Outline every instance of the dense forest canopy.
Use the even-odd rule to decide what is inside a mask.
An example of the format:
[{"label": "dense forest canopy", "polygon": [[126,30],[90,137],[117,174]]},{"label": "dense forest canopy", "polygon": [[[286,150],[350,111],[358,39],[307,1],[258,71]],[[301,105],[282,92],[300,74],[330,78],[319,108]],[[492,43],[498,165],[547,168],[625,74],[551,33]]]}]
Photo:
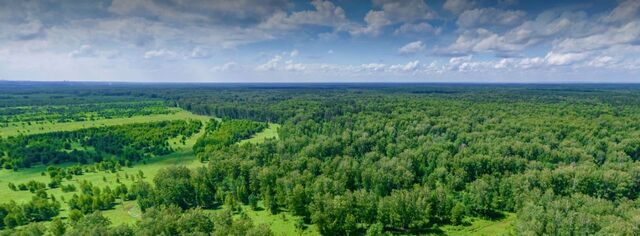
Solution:
[{"label": "dense forest canopy", "polygon": [[[444,225],[463,225],[468,217],[499,219],[506,214],[515,213],[514,233],[521,235],[640,235],[640,87],[636,85],[406,85],[393,84],[243,85],[146,85],[121,85],[114,87],[87,84],[85,89],[63,87],[41,87],[42,92],[53,90],[70,97],[86,94],[114,98],[125,96],[162,100],[167,105],[226,119],[221,123],[213,119],[205,127],[206,133],[194,147],[199,159],[209,162],[207,166],[197,169],[178,167],[163,170],[150,182],[141,181],[125,188],[145,212],[145,218],[129,230],[143,235],[153,221],[162,221],[161,215],[182,212],[182,217],[200,217],[199,209],[213,209],[224,205],[233,212],[242,204],[257,208],[260,201],[273,215],[284,210],[303,218],[305,223],[316,225],[320,233],[327,235],[395,233],[437,233],[437,227]],[[247,137],[265,128],[265,122],[280,122],[279,138],[255,144],[231,145],[242,137]],[[212,233],[219,223],[211,223],[215,228],[200,228],[199,232]],[[21,96],[20,92],[13,91],[5,96]],[[95,209],[78,207],[88,214]],[[35,87],[28,93],[38,93]]]}]

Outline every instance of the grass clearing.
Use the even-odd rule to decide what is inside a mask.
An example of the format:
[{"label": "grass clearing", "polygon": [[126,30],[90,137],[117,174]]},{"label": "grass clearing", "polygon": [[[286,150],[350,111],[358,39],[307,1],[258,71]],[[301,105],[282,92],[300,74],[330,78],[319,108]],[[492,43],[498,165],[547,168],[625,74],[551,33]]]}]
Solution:
[{"label": "grass clearing", "polygon": [[[258,201],[258,206],[259,210],[252,210],[250,206],[242,206],[242,212],[238,212],[234,213],[234,217],[239,218],[244,213],[252,220],[254,225],[262,225],[260,224],[268,225],[274,234],[278,236],[283,235],[304,235],[313,236],[320,235],[316,226],[314,225],[309,225],[305,224],[305,229],[302,230],[296,229],[295,224],[301,217],[292,215],[285,209],[277,214],[273,215],[265,208],[262,201]],[[224,205],[222,208],[214,210],[208,210],[214,212],[220,211],[224,209]]]},{"label": "grass clearing", "polygon": [[11,124],[7,127],[0,128],[0,137],[5,137],[23,134],[23,135],[44,133],[60,131],[71,131],[86,128],[106,126],[111,126],[138,123],[145,123],[170,120],[178,120],[197,119],[203,121],[207,121],[211,118],[207,116],[197,115],[184,110],[180,110],[171,114],[167,114],[143,116],[135,116],[124,118],[103,119],[99,120],[58,123],[32,123],[30,126],[22,123],[16,124]]},{"label": "grass clearing", "polygon": [[[160,169],[170,166],[182,165],[192,169],[207,165],[198,161],[193,152],[192,148],[198,138],[204,134],[204,126],[200,132],[187,139],[184,144],[179,142],[181,137],[177,137],[168,141],[177,152],[170,154],[150,159],[146,163],[137,163],[132,168],[125,167],[120,171],[114,173],[102,171],[84,174],[80,176],[74,176],[72,180],[65,180],[63,184],[74,184],[79,188],[79,182],[86,180],[101,188],[108,186],[113,188],[120,183],[128,185],[133,183],[133,176],[137,175],[139,171],[143,172],[146,180],[150,182]],[[10,170],[0,170],[0,203],[5,203],[13,200],[18,203],[27,203],[34,194],[28,191],[13,191],[7,186],[10,182],[16,184],[25,183],[31,180],[46,183],[50,182],[50,176],[40,174],[46,171],[46,166],[41,165],[16,171]],[[142,215],[135,201],[117,202],[113,209],[101,212],[106,216],[116,225],[125,223],[132,224]],[[286,220],[295,216],[288,215],[284,216],[270,214],[266,211],[253,211],[247,208],[246,213],[258,224],[267,224],[275,227],[273,232],[295,232],[294,221]],[[269,127],[251,138],[240,142],[258,143],[270,138],[277,138],[277,130],[281,126],[277,124],[269,124]],[[60,216],[64,217],[68,216],[68,207],[65,202],[80,191],[65,193],[59,188],[55,189],[47,189],[47,193],[64,202]],[[176,117],[166,119],[197,119],[207,122],[212,117],[194,115],[187,112],[178,112]],[[64,167],[76,165],[72,163],[67,163],[53,166]],[[149,122],[157,120],[144,120],[136,118],[136,122]],[[114,122],[109,125],[124,124]]]},{"label": "grass clearing", "polygon": [[263,142],[268,139],[277,139],[278,137],[278,129],[279,131],[281,124],[269,123],[267,128],[251,137],[251,138],[240,141],[238,144],[252,143],[254,144]]},{"label": "grass clearing", "polygon": [[443,230],[445,235],[454,235],[467,236],[476,235],[483,236],[481,235],[491,236],[512,235],[513,228],[512,224],[516,219],[516,215],[513,213],[505,213],[506,215],[504,219],[498,220],[493,221],[479,218],[471,218],[471,222],[470,225],[456,226],[445,226],[440,229]]}]

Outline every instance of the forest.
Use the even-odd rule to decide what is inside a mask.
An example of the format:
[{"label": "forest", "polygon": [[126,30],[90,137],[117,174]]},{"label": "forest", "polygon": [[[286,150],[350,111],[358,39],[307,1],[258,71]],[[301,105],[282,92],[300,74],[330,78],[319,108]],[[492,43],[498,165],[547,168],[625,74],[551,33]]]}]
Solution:
[{"label": "forest", "polygon": [[[298,235],[312,228],[323,235],[448,234],[447,227],[467,227],[476,219],[500,221],[514,215],[505,230],[507,235],[640,235],[640,87],[633,85],[555,85],[337,84],[301,85],[297,84],[263,85],[123,85],[107,87],[97,84],[72,87],[46,86],[8,92],[9,97],[61,94],[63,101],[77,96],[99,98],[112,101],[131,96],[141,100],[161,101],[168,109],[183,109],[213,118],[205,123],[197,121],[177,121],[90,128],[75,131],[8,137],[1,140],[2,166],[19,172],[34,165],[69,163],[80,166],[109,161],[123,166],[172,152],[168,138],[190,137],[202,131],[192,147],[193,153],[202,165],[194,168],[179,165],[163,167],[151,178],[131,176],[131,183],[102,187],[83,182],[71,198],[64,200],[51,197],[44,183],[14,184],[16,191],[33,191],[33,198],[29,203],[0,205],[0,217],[6,234],[50,233],[54,235],[176,235],[199,234],[230,235],[271,235],[274,230],[267,225],[254,223],[247,215],[252,212],[264,211],[271,215],[288,214],[299,219],[292,222]],[[135,201],[143,215],[132,224],[113,225],[101,212],[113,208],[117,201]],[[279,124],[278,137],[255,143],[235,144],[264,130],[270,122]],[[53,178],[73,172],[70,166],[63,169],[51,168],[48,174]],[[26,98],[20,105],[43,106],[37,98],[31,105]],[[69,205],[68,215],[60,216],[61,205]],[[58,184],[65,188],[65,177]]]}]

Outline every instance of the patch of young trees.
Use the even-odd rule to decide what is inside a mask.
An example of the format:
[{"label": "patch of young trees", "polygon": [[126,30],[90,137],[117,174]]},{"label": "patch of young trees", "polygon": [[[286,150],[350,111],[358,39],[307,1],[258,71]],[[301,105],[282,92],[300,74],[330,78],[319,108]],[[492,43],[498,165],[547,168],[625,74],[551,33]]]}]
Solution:
[{"label": "patch of young trees", "polygon": [[[201,130],[202,122],[195,120],[183,121],[177,120],[103,127],[90,128],[73,131],[57,132],[24,136],[17,136],[0,139],[0,153],[5,153],[4,157],[0,158],[0,165],[8,169],[24,168],[39,164],[54,164],[66,162],[74,162],[82,164],[91,163],[101,163],[98,169],[113,169],[120,165],[130,165],[147,157],[169,154],[173,151],[168,140],[177,136],[189,137]],[[71,143],[76,143],[80,147],[72,147]]]},{"label": "patch of young trees", "polygon": [[8,228],[12,228],[34,222],[48,221],[59,214],[61,204],[54,199],[50,200],[45,197],[35,196],[28,203],[22,204],[18,204],[12,201],[4,204],[0,204],[0,229]]},{"label": "patch of young trees", "polygon": [[227,147],[243,139],[246,139],[259,132],[265,129],[268,125],[262,122],[257,122],[249,120],[227,120],[220,122],[214,119],[211,119],[205,128],[205,134],[199,138],[193,148],[195,153],[200,160],[207,161],[206,156],[202,153],[209,153],[215,150]]},{"label": "patch of young trees", "polygon": [[61,105],[42,105],[6,107],[0,107],[0,124],[9,124],[19,122],[30,124],[37,123],[58,123],[104,119],[119,118],[148,115],[169,114],[174,113],[176,109],[171,109],[158,101],[140,101],[136,102],[101,102],[71,105],[67,104]]},{"label": "patch of young trees", "polygon": [[209,213],[199,209],[183,210],[175,206],[163,206],[155,208],[148,209],[134,225],[125,224],[114,226],[110,220],[97,211],[88,214],[84,214],[73,211],[66,222],[57,217],[47,225],[40,223],[33,223],[23,227],[0,231],[0,234],[15,235],[130,235],[232,235],[265,236],[273,235],[267,225],[255,225],[250,218],[245,215],[238,218],[234,217],[231,212],[224,210],[218,213]]}]

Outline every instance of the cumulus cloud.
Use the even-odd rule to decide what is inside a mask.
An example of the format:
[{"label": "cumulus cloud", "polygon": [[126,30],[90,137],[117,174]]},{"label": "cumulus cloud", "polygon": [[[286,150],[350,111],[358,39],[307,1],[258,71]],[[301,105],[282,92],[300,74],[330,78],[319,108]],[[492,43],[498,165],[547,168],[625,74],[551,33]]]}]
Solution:
[{"label": "cumulus cloud", "polygon": [[[640,2],[636,0],[618,0],[609,9],[586,4],[575,8],[559,3],[557,8],[529,10],[525,4],[514,4],[513,0],[487,1],[467,0],[445,0],[442,7],[425,0],[372,0],[372,4],[352,13],[344,1],[320,0],[301,2],[286,0],[247,0],[225,1],[189,0],[114,0],[98,4],[92,1],[0,1],[0,66],[8,78],[30,78],[36,69],[42,72],[42,79],[52,78],[47,72],[61,72],[54,77],[74,79],[103,74],[95,78],[139,79],[147,76],[150,81],[163,77],[167,80],[195,75],[194,80],[206,80],[212,71],[227,78],[278,77],[272,75],[327,73],[326,79],[341,76],[384,77],[433,73],[486,72],[533,71],[537,72],[569,70],[577,68],[602,71],[613,70],[631,75],[628,80],[635,79],[640,71]],[[341,64],[332,64],[321,57],[313,58],[316,64],[302,62],[300,51],[291,49],[291,44],[299,48],[309,46],[309,53],[329,54],[340,49],[340,57],[324,55],[339,60]],[[403,55],[427,52],[426,43],[434,54],[424,55],[435,60],[424,65],[416,61],[396,64],[387,62],[401,59]],[[254,51],[259,47],[268,52],[281,52],[256,63]],[[211,66],[222,56],[239,60]],[[350,39],[357,36],[379,36],[387,33],[395,34],[378,38]],[[378,52],[398,52],[383,58]],[[171,62],[171,67],[158,68],[167,60]],[[375,49],[378,53],[368,53],[371,47],[387,47]],[[378,63],[362,64],[364,60]]]},{"label": "cumulus cloud", "polygon": [[602,49],[621,44],[640,43],[640,20],[636,20],[628,23],[620,27],[612,27],[603,33],[591,35],[580,38],[565,38],[555,45],[555,50],[566,52],[573,52],[588,51]]},{"label": "cumulus cloud", "polygon": [[331,1],[318,0],[314,0],[310,3],[314,6],[315,10],[295,12],[290,14],[283,11],[276,13],[264,22],[260,24],[259,28],[270,29],[274,29],[287,30],[296,28],[303,25],[310,25],[329,26],[339,28],[344,27],[349,24],[349,22],[346,17],[345,11],[340,7],[335,5]]},{"label": "cumulus cloud", "polygon": [[417,60],[415,61],[411,61],[406,64],[399,64],[390,66],[389,69],[394,70],[399,70],[405,72],[411,72],[416,71],[419,65],[419,61]]},{"label": "cumulus cloud", "polygon": [[414,33],[418,34],[422,34],[426,33],[438,35],[442,32],[442,28],[436,27],[434,27],[430,24],[426,22],[423,22],[419,23],[406,23],[402,24],[399,28],[394,31],[394,34],[398,35],[403,34],[410,34]]},{"label": "cumulus cloud", "polygon": [[[362,27],[351,27],[350,32],[353,35],[363,35],[376,36],[380,34],[384,27],[398,23],[403,23],[408,24],[404,30],[408,32],[412,30],[427,30],[428,24],[416,25],[410,25],[419,20],[433,19],[437,16],[436,12],[431,9],[423,0],[408,0],[404,1],[382,0],[374,0],[373,5],[382,9],[380,10],[370,10],[364,18],[366,25]],[[400,30],[398,33],[402,33]]]},{"label": "cumulus cloud", "polygon": [[147,59],[158,58],[171,59],[175,59],[178,55],[177,53],[171,50],[165,49],[157,49],[159,50],[154,50],[146,51],[144,54],[144,58]]},{"label": "cumulus cloud", "polygon": [[239,69],[239,64],[233,61],[232,61],[225,63],[225,64],[213,66],[211,69],[214,71],[221,72],[231,71],[234,70]]},{"label": "cumulus cloud", "polygon": [[148,19],[159,19],[163,21],[178,22],[224,22],[228,24],[242,24],[247,21],[254,22],[259,22],[271,16],[276,12],[281,11],[289,5],[289,1],[285,0],[266,0],[262,1],[246,0],[222,1],[192,0],[170,0],[166,1],[160,0],[113,0],[108,10],[113,13],[126,16],[144,17]]},{"label": "cumulus cloud", "polygon": [[267,71],[274,70],[278,67],[279,63],[282,59],[282,56],[278,55],[277,55],[265,63],[257,66],[256,69],[256,70],[261,71]]},{"label": "cumulus cloud", "polygon": [[398,53],[403,54],[414,54],[425,50],[425,46],[423,42],[421,41],[414,41],[416,42],[412,42],[405,45],[398,50]]},{"label": "cumulus cloud", "polygon": [[443,6],[443,8],[455,14],[458,14],[470,9],[474,8],[476,4],[475,1],[469,0],[446,0]]},{"label": "cumulus cloud", "polygon": [[386,16],[384,11],[376,11],[370,10],[367,14],[364,19],[367,24],[365,27],[355,28],[349,31],[352,35],[365,35],[376,36],[380,34],[383,27],[393,24]]},{"label": "cumulus cloud", "polygon": [[435,18],[437,16],[436,12],[431,9],[423,0],[406,0],[402,1],[392,0],[373,0],[373,4],[376,6],[381,7],[384,12],[386,17],[390,20],[394,22],[410,22],[418,20],[431,19]]},{"label": "cumulus cloud", "polygon": [[610,56],[598,56],[587,62],[587,65],[591,67],[605,67],[613,65],[618,61],[614,58]]},{"label": "cumulus cloud", "polygon": [[371,63],[367,64],[362,64],[360,67],[365,70],[374,71],[383,71],[386,69],[386,65],[385,64],[375,63]]},{"label": "cumulus cloud", "polygon": [[99,58],[114,59],[119,56],[120,56],[120,52],[116,50],[99,50],[95,49],[92,45],[86,44],[84,44],[69,53],[68,56],[72,58]]},{"label": "cumulus cloud", "polygon": [[583,53],[563,53],[549,52],[545,57],[545,61],[550,65],[558,66],[563,65],[568,65],[581,61],[587,57],[587,54]]},{"label": "cumulus cloud", "polygon": [[489,25],[494,26],[513,26],[521,23],[525,16],[526,16],[526,12],[519,10],[504,10],[493,8],[479,8],[481,9],[476,9],[464,11],[459,17],[457,21],[458,25],[464,28],[470,28]]},{"label": "cumulus cloud", "polygon": [[501,36],[496,33],[486,29],[481,28],[476,30],[466,31],[459,36],[454,43],[445,48],[437,50],[440,53],[446,55],[462,55],[472,53],[511,53],[523,50],[529,44],[521,44],[513,43],[503,36]]},{"label": "cumulus cloud", "polygon": [[284,66],[284,70],[289,71],[303,71],[306,69],[306,65],[301,63],[296,63],[291,60],[287,60],[289,61],[286,61]]}]

